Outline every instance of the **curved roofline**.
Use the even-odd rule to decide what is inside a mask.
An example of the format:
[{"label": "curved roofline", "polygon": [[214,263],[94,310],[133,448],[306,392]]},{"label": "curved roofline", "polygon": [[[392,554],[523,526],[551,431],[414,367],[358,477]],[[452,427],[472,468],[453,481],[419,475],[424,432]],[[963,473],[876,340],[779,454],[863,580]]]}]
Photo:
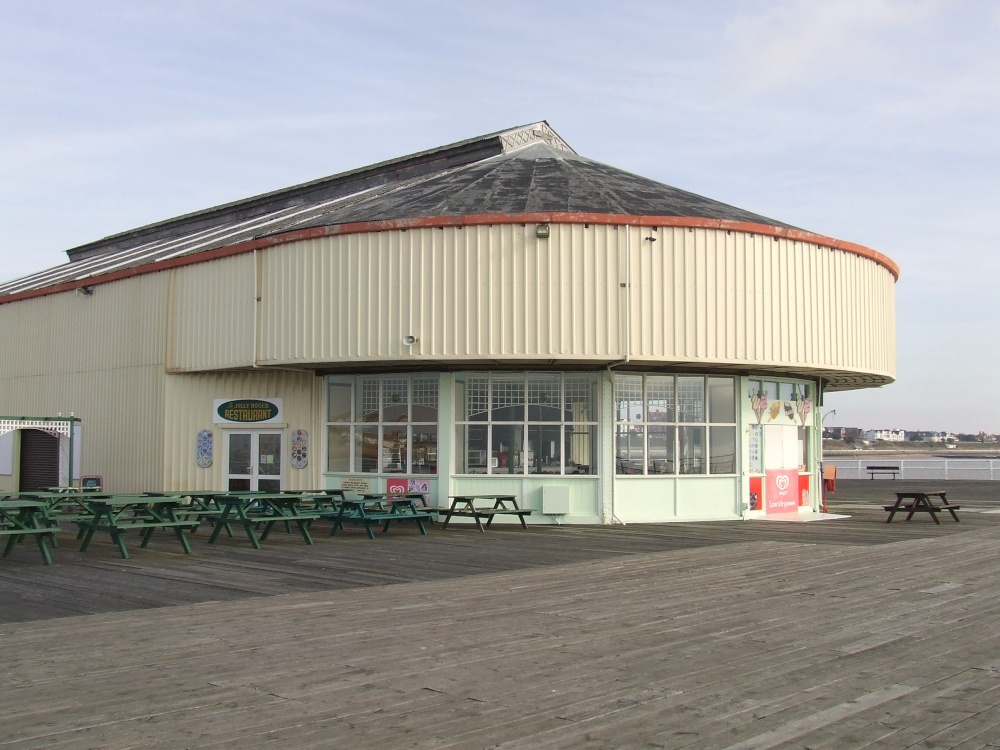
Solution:
[{"label": "curved roofline", "polygon": [[868,247],[799,229],[749,222],[708,218],[665,216],[642,216],[611,214],[567,212],[529,212],[514,214],[485,214],[416,218],[350,223],[283,232],[263,239],[267,240],[281,238],[280,244],[317,237],[403,229],[494,224],[533,223],[623,225],[631,226],[697,228],[737,231],[811,243],[865,257],[885,267],[898,282],[899,266],[887,256]]},{"label": "curved roofline", "polygon": [[288,231],[193,254],[141,265],[72,281],[1,296],[0,304],[59,293],[184,266],[191,265],[310,239],[333,236],[409,229],[532,223],[622,225],[628,226],[698,228],[734,231],[812,243],[870,259],[887,269],[897,281],[900,269],[888,256],[861,245],[828,237],[803,230],[748,222],[717,219],[669,216],[642,216],[611,214],[562,212],[535,212],[529,213],[424,217],[331,225]]}]

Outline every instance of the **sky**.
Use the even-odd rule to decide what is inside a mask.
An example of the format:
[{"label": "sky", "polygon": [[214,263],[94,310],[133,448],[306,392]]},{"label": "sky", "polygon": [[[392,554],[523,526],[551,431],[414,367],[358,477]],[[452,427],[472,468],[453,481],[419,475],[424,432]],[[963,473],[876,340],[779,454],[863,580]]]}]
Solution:
[{"label": "sky", "polygon": [[989,0],[663,0],[608,3],[343,0],[87,0],[0,0],[0,281],[16,278],[67,262],[65,250],[134,227],[448,143],[544,119],[581,155],[815,232],[875,249],[896,261],[897,382],[882,388],[827,395],[822,408],[825,426],[1000,433],[1000,309],[996,295],[1000,270],[1000,4]]}]

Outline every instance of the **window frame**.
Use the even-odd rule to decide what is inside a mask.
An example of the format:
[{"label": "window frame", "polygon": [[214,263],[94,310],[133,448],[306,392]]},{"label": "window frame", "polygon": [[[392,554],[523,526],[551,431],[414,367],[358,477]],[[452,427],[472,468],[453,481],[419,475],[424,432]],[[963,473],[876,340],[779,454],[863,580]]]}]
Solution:
[{"label": "window frame", "polygon": [[[595,477],[599,474],[601,381],[597,373],[556,372],[547,371],[489,372],[468,371],[456,373],[454,439],[456,476],[491,477],[555,477],[578,476]],[[590,464],[572,463],[570,440],[575,435],[585,436],[586,448],[582,449],[590,458]],[[567,386],[575,380],[585,381],[589,398],[584,401],[569,400]],[[557,406],[545,407],[547,390],[535,387],[545,381],[558,386],[558,399],[551,399]],[[575,403],[587,403],[590,419],[575,419],[567,416]],[[546,459],[528,449],[533,440],[542,445],[543,439],[550,444],[550,456]],[[512,394],[520,394],[520,403],[508,403],[502,398]],[[515,413],[499,414],[505,418],[495,418],[498,409],[520,411],[520,417]],[[474,451],[481,454],[475,463],[468,461]],[[475,386],[470,406],[470,383],[482,381]],[[469,471],[472,465],[482,467],[482,471]],[[474,438],[469,434],[479,430],[485,431]],[[474,441],[485,448],[471,448]],[[554,449],[558,432],[558,452]],[[557,462],[544,464],[544,459]]]},{"label": "window frame", "polygon": [[[739,472],[739,412],[737,395],[740,378],[735,376],[680,373],[615,373],[613,382],[614,444],[614,473],[616,477],[627,476],[645,477],[736,476]],[[713,381],[728,381],[727,397],[731,420],[713,419]],[[712,453],[713,441],[718,441],[723,434],[728,434],[733,450],[729,471],[712,471],[713,465],[719,463]],[[672,455],[653,457],[652,437],[669,447]],[[686,455],[685,446],[690,446],[691,454],[697,454],[692,470],[685,470],[685,462],[693,459]],[[623,435],[627,438],[627,455],[621,455]],[[670,405],[663,406],[668,392]],[[672,382],[672,388],[665,388],[666,381]],[[642,455],[636,460],[635,452],[640,450]],[[658,410],[654,413],[651,407],[655,402]],[[636,412],[636,404],[642,407]]]},{"label": "window frame", "polygon": [[[326,455],[324,474],[354,474],[396,476],[404,475],[438,477],[441,468],[437,458],[440,452],[441,385],[439,373],[386,373],[377,375],[328,375],[324,381]],[[349,403],[350,413],[345,421],[343,412],[337,415],[341,419],[330,419],[332,386],[350,387]],[[331,436],[337,430],[347,441],[347,468],[331,468]],[[385,449],[388,434],[398,444],[405,443],[405,460],[397,460],[398,468],[387,468]],[[367,466],[363,445],[366,435],[374,436],[377,465],[373,468]],[[393,414],[391,419],[386,418],[386,409],[392,409],[392,394],[401,396],[398,400],[405,400],[406,415]],[[419,419],[416,409],[431,406],[434,411],[434,420]],[[361,412],[366,404],[375,405],[374,411]],[[400,433],[406,436],[398,440],[394,437]],[[405,381],[405,397],[400,387]],[[425,403],[430,395],[431,404]],[[432,381],[433,388],[426,387]]]}]

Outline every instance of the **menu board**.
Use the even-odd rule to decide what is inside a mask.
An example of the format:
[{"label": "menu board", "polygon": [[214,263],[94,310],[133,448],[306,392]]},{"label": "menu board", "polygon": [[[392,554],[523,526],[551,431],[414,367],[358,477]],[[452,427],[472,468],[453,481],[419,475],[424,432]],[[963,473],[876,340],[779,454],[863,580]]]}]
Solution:
[{"label": "menu board", "polygon": [[749,426],[749,471],[753,474],[759,474],[763,473],[762,443],[762,437],[763,429],[762,425],[755,424]]}]

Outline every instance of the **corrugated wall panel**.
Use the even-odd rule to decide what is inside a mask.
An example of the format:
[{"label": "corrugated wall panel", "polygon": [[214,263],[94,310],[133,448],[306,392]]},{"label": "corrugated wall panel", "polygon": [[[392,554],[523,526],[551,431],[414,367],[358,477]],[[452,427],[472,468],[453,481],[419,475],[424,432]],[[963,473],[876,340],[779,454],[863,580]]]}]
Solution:
[{"label": "corrugated wall panel", "polygon": [[101,474],[105,479],[105,487],[111,492],[137,492],[159,488],[162,480],[163,452],[163,375],[162,365],[62,373],[57,375],[33,376],[0,380],[0,407],[4,412],[34,416],[74,415],[82,420],[81,470],[83,474]]},{"label": "corrugated wall panel", "polygon": [[[207,370],[254,365],[255,315],[258,364],[294,366],[307,363],[535,360],[614,361],[628,353],[635,363],[699,363],[895,376],[895,288],[891,272],[866,257],[807,243],[720,230],[567,225],[552,225],[549,240],[536,239],[534,224],[378,232],[317,239],[99,285],[89,297],[71,292],[0,305],[0,413],[38,415],[75,412],[87,424],[104,424],[84,446],[84,471],[107,475],[109,487],[122,492],[157,487],[163,476],[163,457],[164,370]],[[210,408],[201,403],[196,416],[166,428],[179,442],[170,446],[172,460],[192,453],[199,420],[210,419]],[[320,411],[311,376],[298,374],[311,400],[298,418],[304,425]],[[188,413],[181,388],[168,400],[168,421]],[[177,471],[171,466],[168,480],[178,486],[198,478]],[[256,389],[233,380],[233,395],[263,395]],[[625,298],[630,299],[630,343],[624,347]],[[408,333],[420,339],[410,348],[402,343]]]},{"label": "corrugated wall panel", "polygon": [[164,356],[163,333],[166,274],[158,273],[97,286],[90,296],[69,292],[24,300],[0,306],[0,378],[68,371],[88,371],[158,364],[162,364]]},{"label": "corrugated wall panel", "polygon": [[[226,469],[224,461],[227,430],[214,423],[213,400],[235,398],[282,398],[285,426],[272,428],[281,430],[284,435],[282,463],[283,487],[287,489],[315,489],[321,486],[324,438],[323,431],[323,379],[310,374],[285,371],[189,374],[169,374],[165,381],[165,432],[168,438],[164,447],[164,488],[168,490],[197,489],[215,489],[225,487]],[[309,462],[303,469],[292,469],[290,465],[289,435],[292,430],[305,429],[309,436]],[[199,469],[195,460],[197,435],[202,430],[211,430],[213,434],[214,454],[212,466]],[[271,425],[248,425],[231,429],[272,429]]]},{"label": "corrugated wall panel", "polygon": [[83,421],[82,472],[104,474],[109,489],[123,493],[158,486],[162,473],[162,398],[166,286],[167,274],[156,273],[97,286],[89,296],[71,292],[24,300],[0,306],[0,413],[33,416],[75,415]]},{"label": "corrugated wall panel", "polygon": [[832,369],[895,376],[894,279],[888,270],[871,260],[854,254],[798,241],[718,230],[673,228],[632,230],[631,358],[642,361],[746,363],[752,365]]},{"label": "corrugated wall panel", "polygon": [[195,371],[253,365],[255,300],[255,253],[249,253],[217,260],[169,270],[169,302],[166,367],[170,371]]},{"label": "corrugated wall panel", "polygon": [[[624,357],[625,299],[631,300],[629,357],[634,361],[816,368],[894,377],[894,280],[888,270],[865,257],[804,242],[724,230],[567,225],[552,225],[549,240],[536,239],[534,224],[415,229],[329,237],[276,247],[259,253],[258,365],[378,361],[417,362],[425,360],[616,360]],[[252,256],[210,262],[211,273],[196,279],[176,276],[172,297],[171,367],[205,369],[252,364],[253,317],[246,289],[253,288]],[[418,338],[414,346],[403,345],[407,334]]]},{"label": "corrugated wall panel", "polygon": [[[364,360],[555,358],[616,357],[621,307],[616,248],[609,253],[609,240],[616,246],[619,232],[613,227],[553,226],[549,240],[536,240],[533,226],[505,225],[384,232],[310,240],[265,251],[261,267],[261,312],[258,357],[259,364]],[[419,343],[409,348],[402,343],[405,335],[417,336]],[[320,298],[330,302],[314,308]]]}]

